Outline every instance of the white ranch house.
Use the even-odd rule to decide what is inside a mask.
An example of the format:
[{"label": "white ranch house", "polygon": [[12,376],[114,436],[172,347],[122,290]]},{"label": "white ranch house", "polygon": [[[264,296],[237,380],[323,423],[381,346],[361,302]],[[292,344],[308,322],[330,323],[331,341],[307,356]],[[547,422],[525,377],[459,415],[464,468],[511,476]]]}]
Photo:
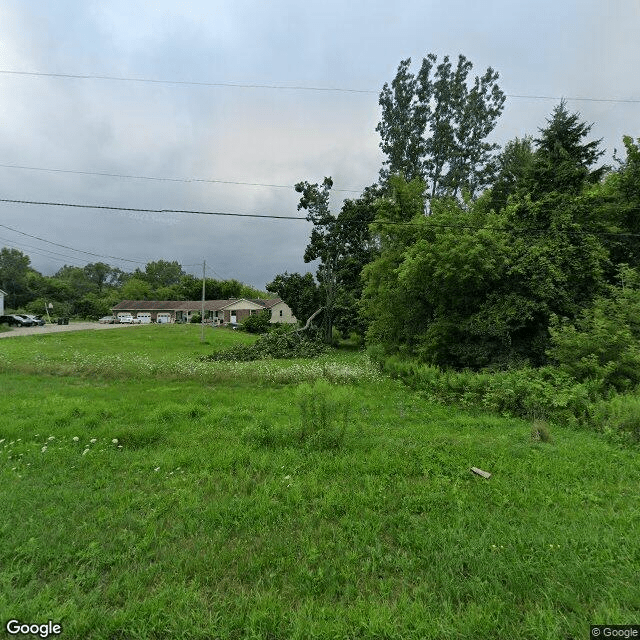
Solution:
[{"label": "white ranch house", "polygon": [[[251,315],[257,314],[266,309],[271,311],[270,322],[275,323],[296,323],[297,321],[287,304],[277,297],[276,299],[242,299],[208,300],[204,302],[205,322],[217,325],[232,323],[240,323]],[[112,308],[113,314],[116,318],[131,315],[139,319],[144,323],[160,323],[189,322],[193,314],[201,314],[203,301],[137,301],[125,300]]]},{"label": "white ranch house", "polygon": [[4,291],[0,289],[0,315],[4,315],[4,297],[8,294]]}]

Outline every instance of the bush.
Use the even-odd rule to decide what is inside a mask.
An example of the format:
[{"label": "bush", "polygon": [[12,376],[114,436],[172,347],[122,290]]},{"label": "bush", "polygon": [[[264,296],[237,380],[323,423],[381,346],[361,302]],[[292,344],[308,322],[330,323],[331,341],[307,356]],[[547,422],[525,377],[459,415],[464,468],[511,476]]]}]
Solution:
[{"label": "bush", "polygon": [[640,290],[612,288],[612,296],[608,298],[598,298],[591,307],[585,310],[575,323],[571,324],[554,319],[551,328],[551,347],[547,353],[561,369],[580,381],[592,380],[600,382],[605,389],[614,389],[620,392],[640,384]]},{"label": "bush", "polygon": [[613,441],[624,445],[640,445],[640,396],[627,394],[625,395],[617,395],[609,400],[597,403],[591,411],[590,420],[591,424]]},{"label": "bush", "polygon": [[193,324],[197,324],[201,323],[201,321],[202,317],[200,313],[195,313],[191,315],[189,322]]},{"label": "bush", "polygon": [[245,321],[241,323],[240,329],[249,333],[262,334],[267,333],[271,327],[271,311],[267,309],[263,309],[260,313],[249,316]]},{"label": "bush", "polygon": [[284,327],[280,327],[262,336],[253,345],[238,345],[200,358],[204,361],[250,361],[263,359],[314,358],[327,352],[329,348],[316,336],[300,332],[293,332]]}]

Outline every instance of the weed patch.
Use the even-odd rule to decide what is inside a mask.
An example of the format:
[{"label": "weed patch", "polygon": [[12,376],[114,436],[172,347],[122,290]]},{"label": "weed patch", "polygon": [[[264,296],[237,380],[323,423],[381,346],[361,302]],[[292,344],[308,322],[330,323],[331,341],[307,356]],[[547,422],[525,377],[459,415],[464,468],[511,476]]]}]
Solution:
[{"label": "weed patch", "polygon": [[311,384],[307,383],[300,384],[295,393],[298,415],[292,423],[276,425],[270,420],[262,415],[255,423],[245,428],[242,435],[244,441],[259,447],[293,447],[310,451],[323,451],[340,449],[344,444],[351,425],[354,398],[344,389],[339,389],[323,380]]},{"label": "weed patch", "polygon": [[[568,373],[555,367],[527,368],[497,372],[443,371],[436,367],[393,357],[378,361],[378,366],[391,377],[402,381],[428,399],[468,408],[475,407],[506,417],[517,417],[542,423],[587,428],[607,435],[610,440],[622,445],[635,446],[640,444],[640,398],[635,390],[626,394],[616,394],[599,380],[587,380],[579,382]],[[538,440],[543,441],[542,435],[538,434]]]}]

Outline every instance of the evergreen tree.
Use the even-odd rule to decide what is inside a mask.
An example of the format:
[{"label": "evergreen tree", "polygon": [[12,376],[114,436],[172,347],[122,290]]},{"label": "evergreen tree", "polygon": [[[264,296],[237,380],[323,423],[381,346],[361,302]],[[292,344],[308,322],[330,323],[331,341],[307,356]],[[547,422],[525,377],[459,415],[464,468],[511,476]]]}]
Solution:
[{"label": "evergreen tree", "polygon": [[532,198],[536,199],[554,191],[578,194],[586,184],[598,182],[607,170],[606,165],[594,170],[593,166],[605,151],[599,149],[601,140],[585,141],[593,126],[580,121],[580,113],[569,113],[564,99],[553,111],[551,118],[547,119],[547,126],[540,130],[540,137],[535,139],[536,150],[533,164],[529,173],[528,190]]}]

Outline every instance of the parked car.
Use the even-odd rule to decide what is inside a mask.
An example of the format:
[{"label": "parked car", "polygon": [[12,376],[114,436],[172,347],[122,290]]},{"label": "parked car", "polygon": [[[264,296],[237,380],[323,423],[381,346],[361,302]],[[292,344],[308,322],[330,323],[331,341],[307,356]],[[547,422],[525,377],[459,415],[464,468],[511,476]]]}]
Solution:
[{"label": "parked car", "polygon": [[25,316],[23,317],[19,315],[9,314],[11,315],[6,315],[0,316],[0,323],[7,324],[10,326],[17,326],[21,327],[26,326],[34,326],[34,321]]},{"label": "parked car", "polygon": [[128,316],[120,316],[118,320],[119,320],[119,323],[124,324],[141,324],[141,319],[139,318],[135,318],[130,315],[126,315]]},{"label": "parked car", "polygon": [[25,319],[29,319],[32,321],[34,325],[40,326],[44,326],[47,322],[40,316],[27,314],[27,315],[22,314],[18,314],[21,318]]},{"label": "parked car", "polygon": [[102,324],[114,324],[116,319],[112,316],[105,316],[100,318],[99,318],[98,322]]}]

